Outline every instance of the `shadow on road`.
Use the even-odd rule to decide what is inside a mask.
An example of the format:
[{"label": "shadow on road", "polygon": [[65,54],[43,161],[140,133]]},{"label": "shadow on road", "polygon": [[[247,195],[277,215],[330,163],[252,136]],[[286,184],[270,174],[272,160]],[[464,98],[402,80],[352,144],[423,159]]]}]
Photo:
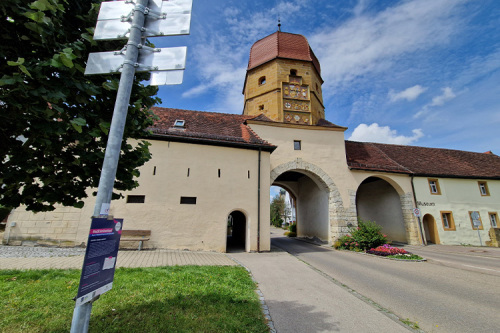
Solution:
[{"label": "shadow on road", "polygon": [[278,247],[290,253],[295,254],[315,252],[332,252],[331,248],[326,248],[321,245],[317,244],[306,239],[295,238],[291,238],[284,236],[273,236],[271,239],[271,246]]}]

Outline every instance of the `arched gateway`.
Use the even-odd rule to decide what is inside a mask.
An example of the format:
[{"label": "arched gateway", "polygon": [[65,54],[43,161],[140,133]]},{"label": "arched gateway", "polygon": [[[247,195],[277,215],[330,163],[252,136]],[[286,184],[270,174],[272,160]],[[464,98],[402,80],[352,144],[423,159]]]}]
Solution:
[{"label": "arched gateway", "polygon": [[340,225],[339,213],[344,211],[342,200],[337,187],[331,178],[320,168],[313,164],[298,158],[297,159],[280,165],[274,168],[271,172],[270,183],[287,189],[296,197],[297,205],[297,232],[298,236],[309,237],[316,237],[323,241],[332,243],[337,233],[338,226]]}]

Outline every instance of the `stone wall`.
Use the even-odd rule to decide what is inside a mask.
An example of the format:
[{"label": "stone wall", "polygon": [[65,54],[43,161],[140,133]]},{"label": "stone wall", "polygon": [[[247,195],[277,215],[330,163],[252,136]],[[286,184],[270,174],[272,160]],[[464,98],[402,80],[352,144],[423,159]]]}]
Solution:
[{"label": "stone wall", "polygon": [[490,228],[489,232],[490,240],[491,241],[486,241],[486,245],[492,247],[500,247],[500,228]]}]

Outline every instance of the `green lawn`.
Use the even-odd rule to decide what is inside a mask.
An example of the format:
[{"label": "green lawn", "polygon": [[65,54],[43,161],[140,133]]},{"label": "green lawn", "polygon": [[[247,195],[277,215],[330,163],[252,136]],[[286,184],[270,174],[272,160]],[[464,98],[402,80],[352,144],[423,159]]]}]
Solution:
[{"label": "green lawn", "polygon": [[[255,286],[246,270],[240,267],[206,266],[175,266],[151,268],[122,268],[116,270],[113,288],[94,303],[89,332],[250,332],[268,332],[255,290]],[[72,298],[77,294],[80,270],[35,270],[21,271],[5,270],[0,272],[0,332],[69,332],[74,305]]]}]

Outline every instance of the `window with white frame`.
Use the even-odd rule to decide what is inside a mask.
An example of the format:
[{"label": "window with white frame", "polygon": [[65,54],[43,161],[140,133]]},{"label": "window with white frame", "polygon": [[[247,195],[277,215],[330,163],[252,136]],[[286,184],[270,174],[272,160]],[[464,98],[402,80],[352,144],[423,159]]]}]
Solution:
[{"label": "window with white frame", "polygon": [[483,181],[479,181],[478,184],[480,191],[481,196],[489,196],[489,192],[487,184],[487,182]]},{"label": "window with white frame", "polygon": [[185,120],[177,119],[176,121],[175,119],[174,126],[174,127],[179,128],[184,128],[185,124]]},{"label": "window with white frame", "polygon": [[446,231],[452,231],[456,230],[453,217],[452,212],[448,211],[442,211],[441,214],[443,229]]},{"label": "window with white frame", "polygon": [[430,193],[434,195],[439,195],[441,194],[440,189],[439,183],[437,179],[428,179],[429,189],[430,187]]},{"label": "window with white frame", "polygon": [[490,211],[489,216],[491,227],[496,228],[498,227],[498,217],[497,213],[491,212]]}]

